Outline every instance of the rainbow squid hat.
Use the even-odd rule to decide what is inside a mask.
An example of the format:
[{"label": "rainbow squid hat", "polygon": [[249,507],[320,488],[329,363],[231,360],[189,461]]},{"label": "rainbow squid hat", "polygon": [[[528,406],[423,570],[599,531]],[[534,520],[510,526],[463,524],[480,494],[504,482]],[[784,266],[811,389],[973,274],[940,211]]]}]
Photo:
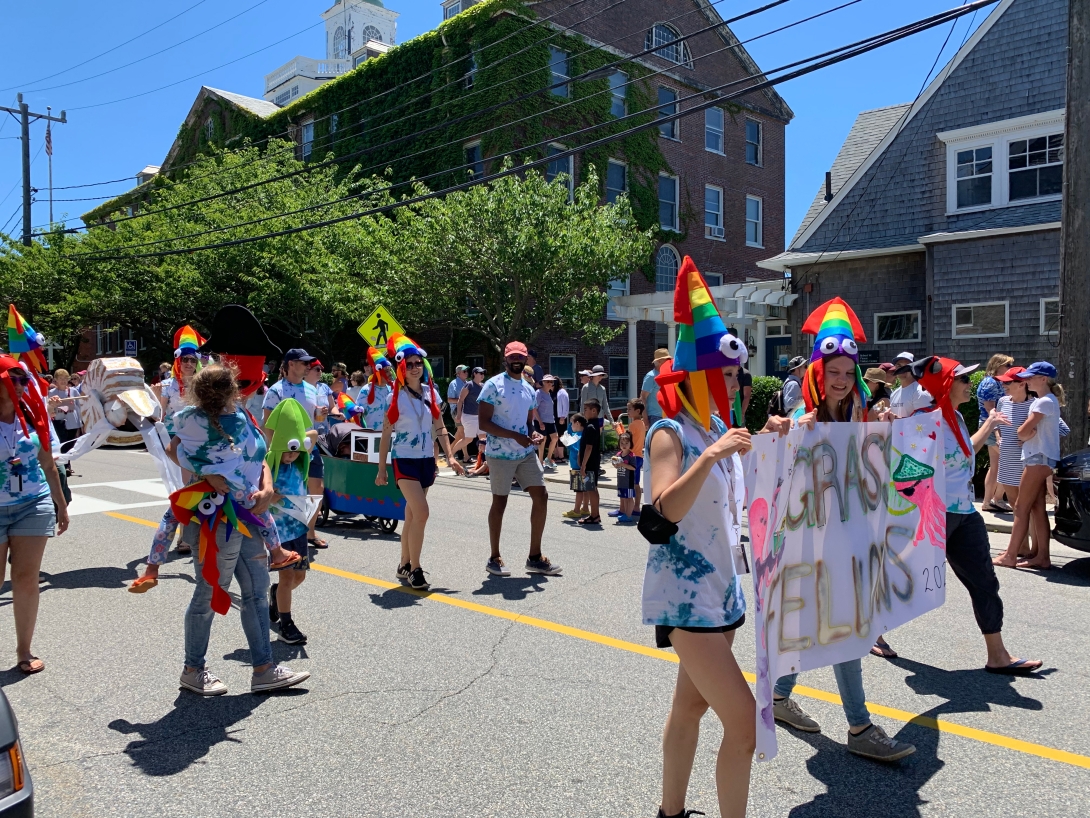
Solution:
[{"label": "rainbow squid hat", "polygon": [[[393,378],[393,368],[388,359],[376,347],[368,347],[366,355],[372,370],[370,381],[371,387],[382,386],[391,386]],[[368,404],[374,404],[375,392],[373,387],[368,392]]]},{"label": "rainbow squid hat", "polygon": [[184,385],[181,373],[181,359],[185,354],[197,358],[196,372],[201,370],[199,348],[207,341],[189,325],[185,325],[177,330],[174,336],[174,363],[172,367],[172,375],[178,384],[180,394],[184,394]]},{"label": "rainbow squid hat", "polygon": [[824,362],[828,357],[847,356],[855,362],[857,400],[862,406],[870,396],[870,391],[863,379],[862,372],[859,366],[859,343],[865,343],[867,339],[862,326],[852,308],[838,296],[815,309],[808,317],[801,330],[802,334],[816,335],[810,366],[806,370],[803,387],[803,396],[807,412],[812,411],[825,399]]},{"label": "rainbow squid hat", "polygon": [[913,375],[927,392],[933,397],[947,424],[956,437],[959,445],[966,457],[972,457],[971,442],[965,440],[956,412],[952,404],[950,391],[956,377],[961,374],[967,374],[975,370],[976,366],[965,368],[956,360],[934,356],[930,356],[912,364],[911,369]]},{"label": "rainbow squid hat", "polygon": [[280,402],[272,411],[264,426],[274,431],[265,458],[276,480],[282,455],[286,452],[298,452],[303,475],[309,473],[312,443],[306,433],[311,421],[303,406],[294,399],[288,398]]},{"label": "rainbow squid hat", "polygon": [[17,361],[25,358],[24,362],[34,374],[39,376],[48,370],[48,364],[45,356],[42,351],[45,341],[44,336],[33,329],[24,319],[13,304],[9,304],[8,325],[8,348],[10,356]]},{"label": "rainbow squid hat", "polygon": [[[728,333],[705,281],[690,257],[686,256],[678,273],[675,289],[674,314],[678,332],[673,360],[665,363],[655,381],[660,385],[659,403],[666,417],[674,418],[684,407],[710,431],[711,425],[710,394],[728,427],[742,424],[740,392],[736,394],[733,410],[737,424],[731,422],[731,412],[725,410],[731,403],[722,370],[726,366],[741,366],[748,360],[748,350],[738,338]],[[677,386],[688,377],[693,400],[691,405]]]},{"label": "rainbow squid hat", "polygon": [[400,388],[406,385],[406,371],[405,358],[414,355],[420,356],[424,365],[422,385],[433,393],[430,407],[433,418],[440,418],[440,397],[434,386],[433,375],[425,350],[404,334],[398,333],[388,338],[387,351],[387,358],[392,359],[396,368],[396,380],[394,381],[390,407],[387,412],[387,417],[391,423],[395,423],[399,416],[398,401]]}]

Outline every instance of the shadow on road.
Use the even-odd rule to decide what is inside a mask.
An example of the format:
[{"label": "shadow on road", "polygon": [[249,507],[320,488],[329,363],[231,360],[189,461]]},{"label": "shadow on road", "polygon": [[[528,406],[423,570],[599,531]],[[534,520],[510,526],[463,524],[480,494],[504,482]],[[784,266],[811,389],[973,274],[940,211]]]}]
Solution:
[{"label": "shadow on road", "polygon": [[[124,568],[114,566],[91,567],[52,574],[42,571],[39,578],[41,592],[56,590],[72,590],[98,588],[110,590],[126,588],[137,576],[137,569],[147,561],[143,558],[130,561]],[[160,573],[159,578],[160,582],[168,580],[181,579],[195,585],[195,578],[191,575],[183,572],[178,574]],[[5,594],[9,596],[0,602],[0,607],[8,606],[12,602],[10,598],[11,586],[9,581],[5,581],[0,588],[0,594]],[[166,565],[186,559],[191,564],[191,558],[175,556]]]},{"label": "shadow on road", "polygon": [[1090,587],[1090,557],[1069,560],[1061,566],[1054,563],[1053,569],[1043,572],[1044,577],[1048,582],[1083,587]]},{"label": "shadow on road", "polygon": [[[267,700],[269,696],[241,695],[204,698],[182,691],[174,703],[174,709],[158,720],[147,724],[134,724],[124,719],[117,719],[109,723],[108,727],[124,735],[138,734],[143,738],[129,742],[124,752],[141,771],[150,776],[170,776],[181,772],[208,754],[215,745],[225,741],[235,741],[231,734],[246,728],[229,729],[252,714],[254,710]],[[280,696],[306,695],[307,689],[292,688],[276,694]]]},{"label": "shadow on road", "polygon": [[426,592],[414,592],[406,586],[389,589],[380,594],[374,593],[369,594],[370,601],[375,605],[386,610],[391,610],[410,607],[418,605],[428,596],[433,594],[444,595],[456,595],[459,591],[434,585]]},{"label": "shadow on road", "polygon": [[538,593],[543,591],[550,578],[546,575],[537,574],[532,576],[522,577],[509,577],[505,578],[489,575],[484,581],[479,589],[473,591],[471,595],[482,596],[502,596],[505,600],[514,601],[524,600],[532,593]]}]

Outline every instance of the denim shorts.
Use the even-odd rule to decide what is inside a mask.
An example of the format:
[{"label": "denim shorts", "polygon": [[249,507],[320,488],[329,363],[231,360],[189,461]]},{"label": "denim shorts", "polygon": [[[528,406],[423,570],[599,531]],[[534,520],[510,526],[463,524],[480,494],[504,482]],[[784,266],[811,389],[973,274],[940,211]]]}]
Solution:
[{"label": "denim shorts", "polygon": [[10,536],[31,537],[55,537],[56,514],[51,495],[47,494],[38,498],[33,498],[21,504],[0,506],[0,543],[7,542]]},{"label": "denim shorts", "polygon": [[1023,457],[1022,462],[1023,467],[1032,466],[1048,466],[1055,469],[1058,461],[1048,458],[1044,453],[1037,453]]}]

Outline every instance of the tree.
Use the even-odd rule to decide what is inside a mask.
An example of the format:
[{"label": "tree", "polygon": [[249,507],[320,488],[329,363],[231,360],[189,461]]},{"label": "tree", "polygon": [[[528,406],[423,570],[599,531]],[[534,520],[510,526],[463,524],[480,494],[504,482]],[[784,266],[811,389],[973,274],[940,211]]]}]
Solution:
[{"label": "tree", "polygon": [[601,206],[598,175],[592,170],[570,198],[567,177],[563,175],[549,183],[536,171],[512,176],[396,210],[396,245],[386,249],[396,261],[399,282],[387,298],[394,312],[415,324],[447,324],[479,333],[499,352],[509,340],[518,339],[530,343],[550,329],[578,335],[589,345],[603,344],[618,332],[603,324],[610,281],[626,279],[652,257],[652,233],[638,231],[626,196],[615,204]]}]

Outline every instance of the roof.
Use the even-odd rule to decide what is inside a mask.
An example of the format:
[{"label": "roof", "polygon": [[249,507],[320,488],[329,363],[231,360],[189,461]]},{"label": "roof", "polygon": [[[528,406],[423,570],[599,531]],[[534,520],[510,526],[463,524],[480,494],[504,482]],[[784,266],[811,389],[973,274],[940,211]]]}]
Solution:
[{"label": "roof", "polygon": [[[842,188],[891,131],[903,120],[912,103],[905,103],[897,105],[866,111],[859,114],[830,169],[832,177],[831,187],[834,194]],[[827,204],[825,200],[825,185],[823,181],[789,246],[794,246],[795,242]]]},{"label": "roof", "polygon": [[[185,126],[193,126],[196,122],[196,117],[204,110],[204,102],[209,98],[214,98],[222,102],[235,107],[251,115],[264,119],[282,110],[273,103],[260,99],[250,97],[206,86],[202,86],[183,124],[183,131]],[[172,164],[180,148],[177,137],[176,137],[162,165],[162,173],[169,172]]]},{"label": "roof", "polygon": [[273,103],[262,99],[253,98],[203,85],[202,90],[210,91],[241,108],[262,118],[266,118],[281,109]]}]

